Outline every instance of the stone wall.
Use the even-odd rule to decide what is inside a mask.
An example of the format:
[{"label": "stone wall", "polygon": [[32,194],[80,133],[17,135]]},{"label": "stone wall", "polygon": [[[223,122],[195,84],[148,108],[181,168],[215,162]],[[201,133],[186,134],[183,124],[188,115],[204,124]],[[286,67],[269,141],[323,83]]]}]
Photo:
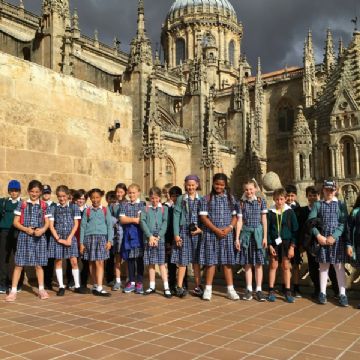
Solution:
[{"label": "stone wall", "polygon": [[[0,194],[6,193],[6,184],[10,178],[18,178],[25,186],[28,181],[35,178],[54,186],[63,183],[75,188],[81,187],[87,189],[97,186],[107,190],[112,189],[117,182],[122,181],[128,183],[132,181],[132,107],[130,98],[100,89],[86,82],[78,80],[72,77],[64,76],[40,66],[16,58],[0,52]],[[110,135],[108,130],[115,120],[121,121],[121,128]]]}]

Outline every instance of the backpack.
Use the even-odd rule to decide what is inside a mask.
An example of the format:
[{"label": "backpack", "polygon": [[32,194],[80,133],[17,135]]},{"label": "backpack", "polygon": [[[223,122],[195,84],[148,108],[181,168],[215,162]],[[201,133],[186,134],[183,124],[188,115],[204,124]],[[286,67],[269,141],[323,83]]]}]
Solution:
[{"label": "backpack", "polygon": [[[20,224],[23,225],[24,225],[25,214],[25,210],[27,207],[27,201],[22,201],[20,209],[21,213],[20,218]],[[43,222],[45,219],[46,212],[47,208],[47,205],[45,201],[41,200],[40,201],[40,205],[42,212],[43,218],[42,216]]]},{"label": "backpack", "polygon": [[[85,209],[87,210],[86,211],[87,221],[91,220],[90,219],[91,208],[89,207]],[[104,214],[105,220],[106,222],[107,209],[106,207],[102,207],[102,210]]]}]

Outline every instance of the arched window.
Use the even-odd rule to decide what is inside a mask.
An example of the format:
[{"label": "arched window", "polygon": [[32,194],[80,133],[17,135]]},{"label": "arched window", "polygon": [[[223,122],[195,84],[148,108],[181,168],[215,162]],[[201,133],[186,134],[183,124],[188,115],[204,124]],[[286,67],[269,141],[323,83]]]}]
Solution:
[{"label": "arched window", "polygon": [[310,153],[309,158],[309,172],[311,179],[314,175],[313,174],[313,167],[312,160],[312,156]]},{"label": "arched window", "polygon": [[279,105],[278,108],[278,125],[279,131],[284,132],[288,132],[292,131],[293,127],[295,114],[294,109],[290,102],[286,100],[282,100]]},{"label": "arched window", "polygon": [[300,180],[303,180],[305,175],[304,172],[304,158],[302,154],[299,155],[299,159],[300,175]]},{"label": "arched window", "polygon": [[354,141],[351,137],[345,136],[347,137],[345,137],[341,139],[342,154],[343,167],[344,171],[344,176],[347,178],[355,176],[355,171],[356,165]]},{"label": "arched window", "polygon": [[31,61],[31,51],[29,47],[24,47],[23,50],[23,59],[27,61]]},{"label": "arched window", "polygon": [[178,38],[176,41],[176,65],[180,65],[180,63],[185,61],[185,40],[182,38]]},{"label": "arched window", "polygon": [[229,58],[229,64],[232,66],[236,65],[235,64],[235,44],[233,40],[231,40],[229,44],[228,50]]}]

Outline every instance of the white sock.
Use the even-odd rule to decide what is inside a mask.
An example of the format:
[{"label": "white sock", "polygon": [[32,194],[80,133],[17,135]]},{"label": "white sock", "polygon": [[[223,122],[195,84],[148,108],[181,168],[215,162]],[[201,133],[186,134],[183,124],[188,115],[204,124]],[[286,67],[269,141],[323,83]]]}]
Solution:
[{"label": "white sock", "polygon": [[[12,287],[11,289],[11,293],[17,293],[17,287]],[[40,287],[39,285],[39,289],[40,291]]]},{"label": "white sock", "polygon": [[80,269],[72,269],[72,274],[74,279],[75,287],[75,288],[79,288],[80,286],[79,270]]},{"label": "white sock", "polygon": [[324,294],[326,294],[326,290],[328,277],[328,272],[330,265],[331,264],[325,263],[320,263],[319,266],[320,272],[319,276],[320,284],[320,292]]},{"label": "white sock", "polygon": [[344,264],[340,263],[339,264],[335,264],[334,266],[336,273],[337,280],[339,288],[340,295],[346,295],[346,277]]},{"label": "white sock", "polygon": [[100,292],[103,290],[103,286],[102,285],[98,285],[97,287],[97,291]]},{"label": "white sock", "polygon": [[131,282],[131,285],[135,286],[135,282]]},{"label": "white sock", "polygon": [[262,287],[261,286],[257,286],[256,288],[256,292],[262,291]]},{"label": "white sock", "polygon": [[121,283],[121,278],[119,277],[116,278],[116,283]]},{"label": "white sock", "polygon": [[[43,291],[44,289],[44,285],[39,285],[39,291]],[[15,289],[15,293],[17,291],[16,287]],[[12,290],[13,292],[13,289]]]},{"label": "white sock", "polygon": [[62,268],[58,268],[60,269],[55,269],[57,279],[59,286],[59,288],[64,288],[63,277],[63,272]]},{"label": "white sock", "polygon": [[169,286],[168,281],[164,281],[163,283],[164,289],[165,290],[169,289]]},{"label": "white sock", "polygon": [[205,288],[205,290],[212,292],[212,285],[206,285]]},{"label": "white sock", "polygon": [[234,286],[233,285],[229,285],[228,287],[227,285],[227,291],[229,292],[234,291]]},{"label": "white sock", "polygon": [[247,285],[247,290],[251,292],[253,292],[253,290],[252,285]]},{"label": "white sock", "polygon": [[150,280],[149,286],[151,289],[155,289],[155,282],[151,281]]}]

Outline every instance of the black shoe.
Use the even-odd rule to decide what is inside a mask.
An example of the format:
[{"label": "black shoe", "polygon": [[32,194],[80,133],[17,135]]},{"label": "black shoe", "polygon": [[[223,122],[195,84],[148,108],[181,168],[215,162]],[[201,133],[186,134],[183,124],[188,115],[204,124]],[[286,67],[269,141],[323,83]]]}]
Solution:
[{"label": "black shoe", "polygon": [[171,298],[172,296],[170,289],[165,289],[164,292],[164,296],[167,298]]},{"label": "black shoe", "polygon": [[154,294],[156,291],[156,290],[150,287],[143,293],[146,297],[146,295]]},{"label": "black shoe", "polygon": [[59,288],[59,289],[56,295],[59,296],[64,296],[65,294],[65,288]]},{"label": "black shoe", "polygon": [[93,295],[98,296],[106,297],[110,297],[111,295],[111,294],[103,289],[101,291],[95,290],[93,291]]},{"label": "black shoe", "polygon": [[78,287],[80,288],[75,288],[74,291],[74,293],[81,294],[89,294],[90,292],[90,290],[86,287]]},{"label": "black shoe", "polygon": [[176,290],[176,296],[180,298],[182,298],[186,296],[187,294],[187,292],[185,288],[183,287],[177,287]]},{"label": "black shoe", "polygon": [[48,285],[50,284],[44,286],[45,291],[46,290],[49,291],[53,291],[53,289],[52,285]]},{"label": "black shoe", "polygon": [[67,285],[66,287],[67,289],[74,290],[75,289],[75,285],[74,281],[70,281]]}]

